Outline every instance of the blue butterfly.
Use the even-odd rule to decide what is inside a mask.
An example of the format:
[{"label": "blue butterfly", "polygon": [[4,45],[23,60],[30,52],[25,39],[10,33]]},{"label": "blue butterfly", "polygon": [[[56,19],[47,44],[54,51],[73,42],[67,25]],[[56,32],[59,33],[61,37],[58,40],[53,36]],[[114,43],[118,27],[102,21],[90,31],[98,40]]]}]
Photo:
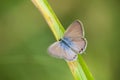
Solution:
[{"label": "blue butterfly", "polygon": [[77,54],[81,54],[85,51],[87,44],[87,42],[85,38],[84,37],[84,31],[82,25],[82,23],[78,20],[77,20],[73,22],[68,28],[64,34],[63,38],[56,42],[51,45],[48,49],[49,53],[53,56],[60,58],[62,58],[68,61],[73,61],[77,59]]}]

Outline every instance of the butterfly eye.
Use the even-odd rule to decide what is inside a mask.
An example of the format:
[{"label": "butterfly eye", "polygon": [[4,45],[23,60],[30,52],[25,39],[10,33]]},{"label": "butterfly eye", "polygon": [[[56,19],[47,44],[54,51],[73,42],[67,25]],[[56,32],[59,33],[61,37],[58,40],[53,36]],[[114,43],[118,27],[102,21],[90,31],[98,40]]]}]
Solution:
[{"label": "butterfly eye", "polygon": [[60,42],[62,39],[59,39]]}]

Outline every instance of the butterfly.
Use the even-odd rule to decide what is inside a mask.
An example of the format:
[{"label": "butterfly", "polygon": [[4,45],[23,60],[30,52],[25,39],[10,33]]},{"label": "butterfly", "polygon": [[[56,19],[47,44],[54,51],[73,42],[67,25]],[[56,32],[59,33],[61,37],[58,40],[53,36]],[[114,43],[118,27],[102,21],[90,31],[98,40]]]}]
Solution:
[{"label": "butterfly", "polygon": [[52,56],[64,59],[67,61],[73,61],[77,59],[77,54],[81,54],[85,51],[87,44],[87,42],[85,38],[84,37],[84,32],[82,23],[78,20],[77,20],[73,22],[67,29],[64,34],[63,38],[62,38],[58,41],[53,43],[48,49],[49,52]]}]

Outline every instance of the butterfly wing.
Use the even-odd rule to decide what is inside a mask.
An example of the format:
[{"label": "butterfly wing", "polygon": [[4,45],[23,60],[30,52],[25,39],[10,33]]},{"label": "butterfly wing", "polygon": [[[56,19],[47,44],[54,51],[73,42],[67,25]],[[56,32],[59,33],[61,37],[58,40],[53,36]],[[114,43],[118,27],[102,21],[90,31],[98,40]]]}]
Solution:
[{"label": "butterfly wing", "polygon": [[72,49],[75,50],[76,53],[80,53],[80,54],[84,52],[86,48],[87,42],[85,38],[75,38],[71,39],[73,44],[75,45],[71,46]]},{"label": "butterfly wing", "polygon": [[83,24],[79,21],[77,20],[75,21],[70,25],[66,31],[64,36],[65,38],[69,38],[72,44],[73,42],[73,45],[71,45],[67,44],[77,53],[83,53],[81,52],[85,51],[87,43],[86,39],[84,37],[84,31],[82,25]]},{"label": "butterfly wing", "polygon": [[82,26],[82,22],[81,22],[78,20],[77,20],[73,22],[67,29],[64,35],[66,37],[78,38],[79,37],[84,37],[84,31]]},{"label": "butterfly wing", "polygon": [[51,55],[55,57],[62,58],[63,58],[61,46],[60,48],[60,41],[58,42],[56,42],[51,45],[48,49],[48,50],[50,54]]},{"label": "butterfly wing", "polygon": [[68,47],[68,46],[62,43],[62,44],[59,42],[61,41],[57,42],[56,42],[51,45],[48,49],[49,53],[53,56],[59,58],[63,58],[68,61],[72,61],[76,59],[77,57],[76,53],[74,52],[69,48],[65,48],[67,47]]},{"label": "butterfly wing", "polygon": [[68,61],[73,61],[77,59],[77,55],[74,51],[69,48],[69,49],[64,50],[63,58]]}]

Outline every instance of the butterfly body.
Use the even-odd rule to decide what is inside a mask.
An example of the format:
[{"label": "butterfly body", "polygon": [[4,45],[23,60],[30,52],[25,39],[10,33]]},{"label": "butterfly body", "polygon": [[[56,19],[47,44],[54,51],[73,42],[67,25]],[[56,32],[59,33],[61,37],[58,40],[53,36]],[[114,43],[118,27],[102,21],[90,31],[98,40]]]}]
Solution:
[{"label": "butterfly body", "polygon": [[86,38],[85,40],[83,31],[82,27],[82,24],[77,20],[75,21],[74,21],[66,31],[63,37],[63,38],[56,42],[51,45],[48,50],[49,50],[49,51],[51,55],[56,57],[63,58],[68,61],[72,61],[77,59],[77,54],[79,53],[83,53],[85,51],[87,42],[86,43]]},{"label": "butterfly body", "polygon": [[70,47],[74,45],[70,39],[69,38],[65,38],[64,36],[63,40],[62,38],[60,42],[61,46],[63,46],[63,49],[65,45],[66,49],[70,48],[72,48]]}]

